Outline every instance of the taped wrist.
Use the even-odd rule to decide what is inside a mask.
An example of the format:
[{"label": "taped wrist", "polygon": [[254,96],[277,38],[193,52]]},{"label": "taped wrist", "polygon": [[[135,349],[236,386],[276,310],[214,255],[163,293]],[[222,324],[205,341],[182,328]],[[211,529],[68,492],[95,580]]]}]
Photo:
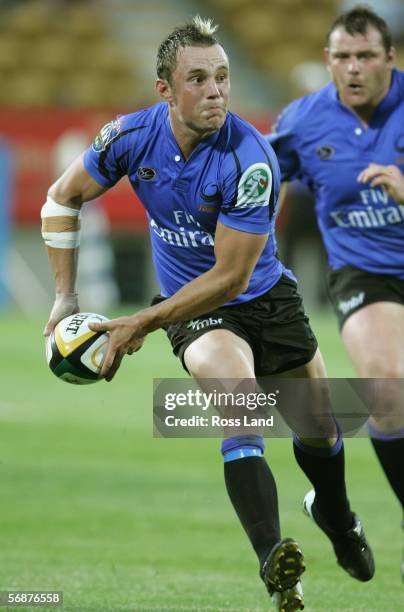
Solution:
[{"label": "taped wrist", "polygon": [[80,243],[80,210],[74,209],[56,203],[49,195],[46,202],[41,209],[42,229],[42,236],[47,246],[55,248],[73,249],[78,247]]}]

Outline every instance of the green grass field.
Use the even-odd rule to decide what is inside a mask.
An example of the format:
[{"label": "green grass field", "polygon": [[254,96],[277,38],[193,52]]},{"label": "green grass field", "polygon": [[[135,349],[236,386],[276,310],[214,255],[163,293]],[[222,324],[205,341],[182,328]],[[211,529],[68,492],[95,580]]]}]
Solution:
[{"label": "green grass field", "polygon": [[[224,490],[219,440],[177,440],[152,438],[152,378],[184,376],[163,333],[152,334],[141,352],[125,360],[114,382],[79,388],[59,381],[47,369],[41,335],[42,322],[4,315],[0,318],[1,358],[0,383],[0,477],[1,497],[0,530],[0,590],[64,590],[64,610],[70,612],[143,611],[262,611],[271,609],[264,587],[257,576],[257,562],[234,514]],[[309,485],[295,463],[289,440],[269,440],[266,454],[278,481],[283,533],[299,540],[306,555],[307,570],[303,580],[307,612],[398,612],[404,609],[404,591],[399,579],[401,544],[399,509],[365,438],[346,442],[348,480],[353,507],[362,518],[376,555],[377,571],[372,583],[357,583],[337,567],[327,539],[301,513],[300,502]],[[323,348],[330,376],[352,376],[332,318],[317,317],[312,321]]]}]

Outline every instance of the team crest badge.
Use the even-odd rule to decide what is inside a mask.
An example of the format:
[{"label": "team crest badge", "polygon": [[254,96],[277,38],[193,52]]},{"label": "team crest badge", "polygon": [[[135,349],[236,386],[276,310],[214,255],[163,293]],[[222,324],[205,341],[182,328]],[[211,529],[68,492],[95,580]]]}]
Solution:
[{"label": "team crest badge", "polygon": [[316,149],[316,154],[317,154],[319,158],[324,160],[333,157],[335,153],[335,149],[331,146],[324,145]]},{"label": "team crest badge", "polygon": [[103,126],[100,131],[97,135],[92,145],[92,149],[97,153],[99,153],[106,150],[106,148],[111,142],[119,133],[121,129],[120,120],[117,118]]},{"label": "team crest badge", "polygon": [[243,208],[264,206],[268,206],[272,185],[272,174],[268,165],[263,163],[257,163],[249,167],[243,174],[239,182],[236,208]]}]

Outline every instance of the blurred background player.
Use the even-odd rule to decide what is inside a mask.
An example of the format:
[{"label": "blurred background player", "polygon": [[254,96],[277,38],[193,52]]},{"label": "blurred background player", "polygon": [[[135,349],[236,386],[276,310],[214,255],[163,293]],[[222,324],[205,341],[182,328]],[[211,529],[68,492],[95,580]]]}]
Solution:
[{"label": "blurred background player", "polygon": [[[357,6],[337,18],[329,30],[325,52],[326,64],[333,81],[318,92],[293,102],[282,113],[269,140],[277,153],[283,182],[299,178],[314,191],[316,198],[316,212],[331,271],[328,276],[328,289],[339,323],[343,340],[358,375],[364,378],[395,379],[404,378],[404,210],[403,205],[404,131],[404,73],[394,67],[395,54],[390,33],[385,21],[367,7]],[[378,387],[378,396],[369,421],[369,430],[373,446],[382,467],[400,503],[404,508],[404,475],[402,469],[404,453],[404,400],[398,384],[387,380]]]},{"label": "blurred background player", "polygon": [[[81,204],[100,195],[126,174],[148,212],[154,261],[162,293],[152,306],[130,316],[110,321],[105,328],[111,334],[102,374],[111,381],[124,356],[139,350],[147,334],[164,326],[176,354],[195,379],[253,379],[258,375],[292,372],[296,377],[326,377],[323,362],[296,289],[295,277],[277,260],[274,233],[275,212],[279,186],[279,169],[271,148],[251,125],[227,111],[230,87],[228,57],[216,39],[211,21],[197,17],[189,24],[175,29],[158,49],[156,89],[164,101],[145,110],[117,118],[102,128],[91,147],[77,159],[51,188],[42,211],[43,233],[55,277],[57,297],[44,333],[48,335],[60,319],[78,310],[76,275],[79,241],[79,216]],[[222,444],[227,492],[258,557],[261,576],[278,610],[296,610],[304,608],[299,577],[305,568],[299,545],[289,538],[281,540],[275,479],[263,456],[265,442],[259,434],[227,437]],[[320,521],[333,543],[338,561],[351,576],[363,581],[371,579],[374,571],[373,559],[358,518],[351,512],[345,489],[343,444],[333,420],[328,417],[329,433],[324,439],[311,441],[296,436],[294,446],[296,459],[316,490],[316,520]],[[201,330],[189,325],[189,320],[203,315],[209,322]]]},{"label": "blurred background player", "polygon": [[[281,259],[286,267],[292,269],[299,281],[299,286],[307,311],[314,313],[328,306],[327,295],[323,279],[328,267],[326,254],[325,254],[314,211],[314,194],[302,181],[296,180],[288,184],[286,194],[281,196],[282,206],[277,217],[277,234],[279,241],[279,251]],[[329,79],[327,70],[323,62],[303,61],[296,65],[290,72],[289,78],[290,84],[290,98],[299,98],[319,90],[328,83]]]}]

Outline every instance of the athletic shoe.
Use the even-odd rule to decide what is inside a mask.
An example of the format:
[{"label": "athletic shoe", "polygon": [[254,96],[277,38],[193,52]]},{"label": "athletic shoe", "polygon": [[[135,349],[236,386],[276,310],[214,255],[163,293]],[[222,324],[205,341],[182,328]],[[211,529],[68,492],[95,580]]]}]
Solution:
[{"label": "athletic shoe", "polygon": [[292,612],[304,609],[303,593],[300,578],[301,574],[305,571],[305,566],[302,552],[297,542],[290,538],[285,538],[274,546],[262,566],[260,573],[270,595],[275,608],[279,612]]},{"label": "athletic shoe", "polygon": [[372,550],[367,542],[361,522],[357,516],[353,513],[353,524],[351,528],[344,533],[339,533],[327,527],[326,523],[317,510],[314,503],[315,497],[315,491],[311,490],[306,495],[303,502],[303,507],[304,513],[318,525],[331,541],[337,558],[338,564],[352,577],[364,582],[369,581],[373,576],[375,572],[375,565]]}]

